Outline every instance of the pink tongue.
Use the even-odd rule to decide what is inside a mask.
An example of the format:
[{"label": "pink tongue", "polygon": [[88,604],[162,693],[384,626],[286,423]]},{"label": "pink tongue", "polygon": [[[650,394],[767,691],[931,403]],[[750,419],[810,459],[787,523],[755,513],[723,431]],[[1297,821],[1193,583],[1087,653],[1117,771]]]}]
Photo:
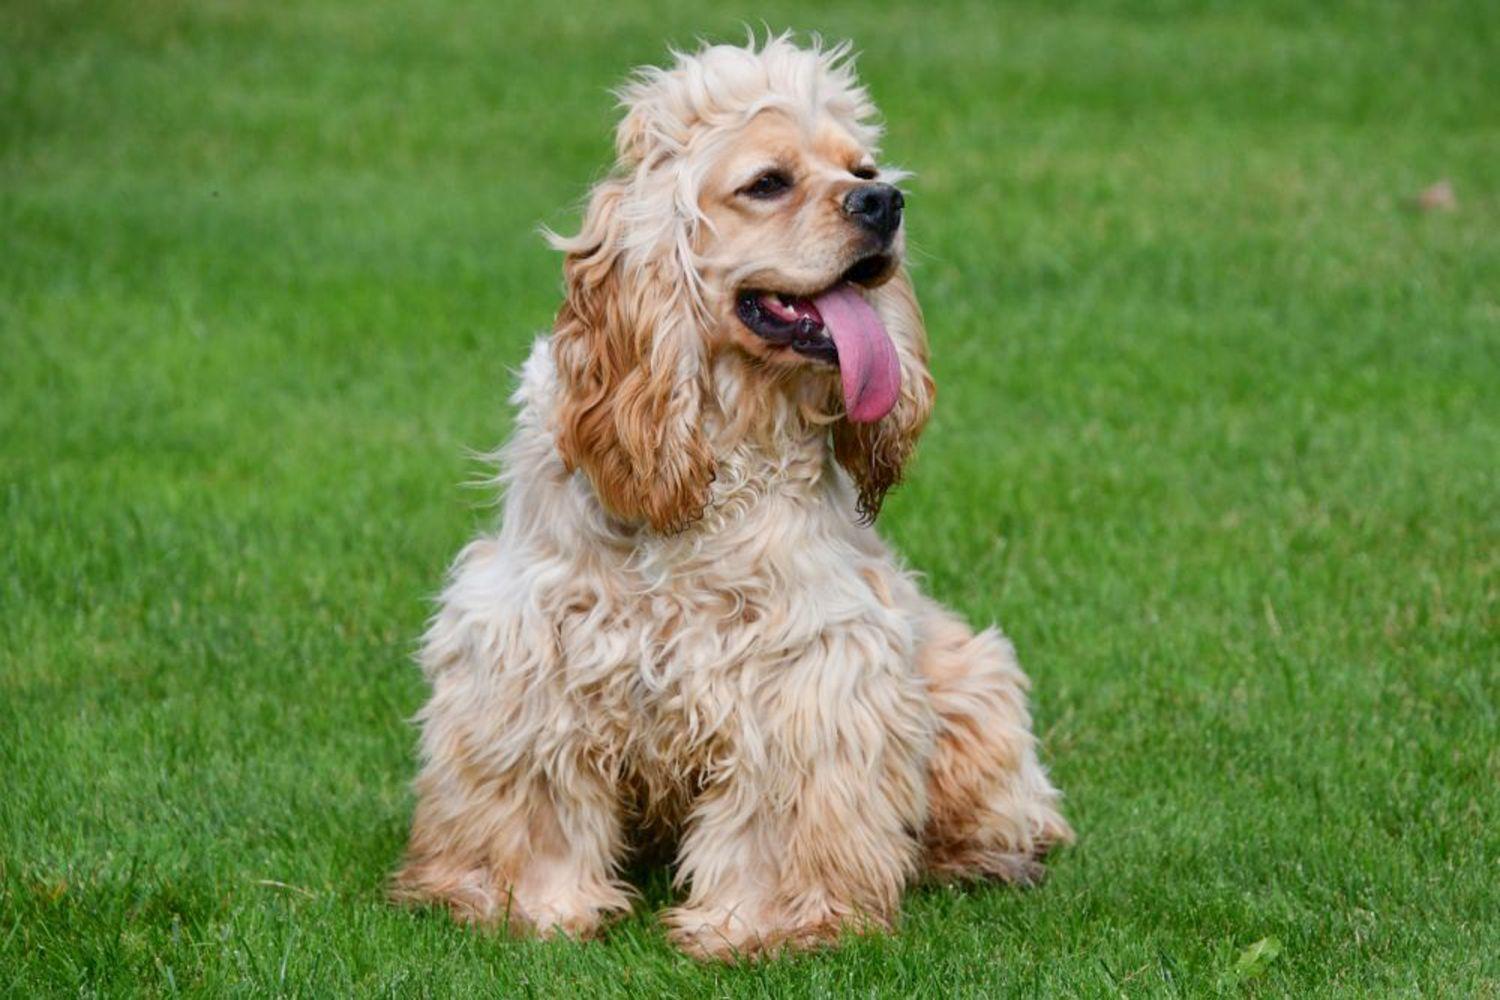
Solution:
[{"label": "pink tongue", "polygon": [[837,348],[847,415],[852,422],[865,423],[877,422],[892,409],[899,396],[901,377],[899,357],[878,315],[855,288],[845,282],[814,298],[814,304]]}]

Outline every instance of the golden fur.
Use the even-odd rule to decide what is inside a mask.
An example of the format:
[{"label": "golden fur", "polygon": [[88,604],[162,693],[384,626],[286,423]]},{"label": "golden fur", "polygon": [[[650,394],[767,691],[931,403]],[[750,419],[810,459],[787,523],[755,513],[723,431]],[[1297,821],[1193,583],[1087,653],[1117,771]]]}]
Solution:
[{"label": "golden fur", "polygon": [[[746,956],[827,942],[843,931],[891,927],[903,888],[920,875],[1034,881],[1048,846],[1072,836],[1035,751],[1022,676],[1009,643],[993,628],[977,634],[926,597],[869,525],[908,458],[934,401],[922,317],[900,258],[864,292],[897,347],[903,382],[894,410],[873,425],[844,420],[836,371],[767,344],[734,317],[735,292],[752,286],[810,295],[838,280],[859,252],[840,199],[875,167],[874,109],[842,56],[773,38],[760,47],[713,46],[639,74],[624,90],[615,172],[595,189],[579,236],[563,240],[566,297],[551,337],[538,342],[522,372],[515,433],[500,455],[506,504],[500,528],[460,553],[421,652],[433,695],[421,713],[423,760],[408,854],[394,884],[400,899],[444,903],[456,917],[521,932],[590,935],[631,903],[619,869],[632,846],[650,840],[674,844],[682,900],[664,916],[673,941],[697,957]],[[795,189],[771,204],[735,196],[769,162],[796,176]]]}]

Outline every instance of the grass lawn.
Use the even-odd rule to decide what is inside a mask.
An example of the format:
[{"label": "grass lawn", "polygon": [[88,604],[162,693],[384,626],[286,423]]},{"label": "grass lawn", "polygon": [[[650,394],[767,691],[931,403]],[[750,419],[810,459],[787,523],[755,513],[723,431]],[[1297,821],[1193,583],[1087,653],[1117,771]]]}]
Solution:
[{"label": "grass lawn", "polygon": [[[1500,10],[1492,1],[1422,4],[1038,3],[997,9],[981,0],[735,7],[586,0],[563,4],[13,0],[0,8],[0,994],[99,993],[890,995],[1500,995]],[[505,436],[510,370],[559,303],[559,263],[533,230],[574,225],[578,200],[608,160],[612,82],[700,34],[733,39],[763,20],[856,39],[865,76],[889,119],[888,158],[915,169],[909,213],[917,281],[930,321],[941,400],[909,483],[889,502],[882,527],[942,600],[1011,632],[1034,680],[1038,726],[1080,836],[1039,891],[918,889],[897,936],[752,968],[699,967],[669,950],[651,912],[671,895],[665,870],[638,871],[647,902],[599,944],[509,942],[385,905],[381,885],[403,846],[421,681],[410,657],[447,560],[493,514],[468,454]],[[1458,209],[1422,213],[1412,196],[1447,176]]]}]

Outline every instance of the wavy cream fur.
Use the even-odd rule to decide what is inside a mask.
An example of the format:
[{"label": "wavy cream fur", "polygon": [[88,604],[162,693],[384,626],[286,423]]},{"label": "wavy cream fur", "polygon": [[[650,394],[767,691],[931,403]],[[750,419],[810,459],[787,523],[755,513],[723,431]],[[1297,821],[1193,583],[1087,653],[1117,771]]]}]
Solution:
[{"label": "wavy cream fur", "polygon": [[[992,629],[977,634],[926,597],[858,512],[861,497],[893,483],[932,405],[925,332],[904,270],[867,293],[899,350],[904,386],[895,410],[879,424],[856,428],[842,419],[835,377],[767,354],[732,318],[732,294],[746,275],[776,272],[787,282],[835,281],[849,236],[825,206],[852,182],[826,158],[874,152],[873,108],[840,51],[800,50],[783,36],[758,47],[710,47],[639,75],[624,89],[616,171],[597,188],[579,237],[556,241],[566,251],[568,296],[553,337],[538,341],[522,371],[514,435],[499,454],[505,506],[499,532],[471,542],[458,557],[420,656],[433,695],[421,714],[423,759],[408,857],[395,882],[400,898],[445,903],[457,917],[520,931],[588,935],[631,904],[619,867],[638,844],[674,846],[682,900],[665,915],[672,939],[695,956],[731,957],[826,942],[846,930],[890,927],[904,887],[921,874],[1033,881],[1048,845],[1071,836],[1035,751],[1021,674],[1009,642]],[[771,135],[806,137],[808,195],[778,219],[739,212],[721,191],[728,166]],[[791,252],[768,241],[792,223],[809,227]],[[890,474],[886,483],[868,482],[869,466]]]}]

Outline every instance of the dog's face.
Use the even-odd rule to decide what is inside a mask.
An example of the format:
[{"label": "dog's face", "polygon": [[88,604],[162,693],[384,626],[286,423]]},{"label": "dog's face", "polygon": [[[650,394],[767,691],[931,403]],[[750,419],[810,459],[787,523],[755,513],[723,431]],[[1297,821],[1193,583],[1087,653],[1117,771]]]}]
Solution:
[{"label": "dog's face", "polygon": [[834,120],[800,121],[775,109],[760,113],[728,141],[709,171],[698,203],[708,223],[703,229],[704,272],[715,284],[715,309],[724,328],[742,349],[763,360],[780,365],[839,366],[840,354],[817,302],[844,289],[875,288],[893,276],[902,251],[904,195],[894,186],[882,181],[873,155]]},{"label": "dog's face", "polygon": [[860,512],[873,518],[924,425],[933,397],[921,317],[902,265],[904,197],[875,161],[874,109],[840,50],[800,50],[783,37],[750,47],[715,46],[684,56],[670,69],[644,69],[620,94],[628,110],[616,134],[616,171],[595,187],[580,235],[554,243],[566,251],[567,295],[552,341],[561,389],[557,445],[569,467],[584,469],[604,506],[617,515],[671,532],[691,523],[709,500],[717,458],[738,426],[786,427],[774,399],[789,387],[799,408],[818,411],[818,427],[832,422],[833,451],[858,485]]}]

